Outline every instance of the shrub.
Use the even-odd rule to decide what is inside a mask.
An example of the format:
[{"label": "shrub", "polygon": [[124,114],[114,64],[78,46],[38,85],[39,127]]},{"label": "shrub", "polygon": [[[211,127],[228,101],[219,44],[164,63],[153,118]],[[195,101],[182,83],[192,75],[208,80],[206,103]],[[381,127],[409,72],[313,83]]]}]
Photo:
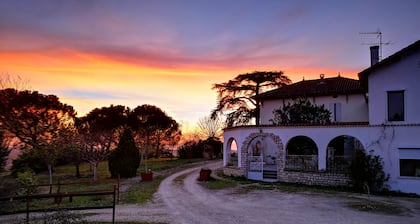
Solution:
[{"label": "shrub", "polygon": [[45,164],[44,160],[37,154],[32,151],[22,153],[19,157],[12,162],[11,174],[16,177],[19,172],[24,172],[29,169],[37,173],[48,170],[46,165]]},{"label": "shrub", "polygon": [[36,193],[36,188],[32,188],[29,186],[38,184],[38,180],[35,173],[32,170],[28,169],[27,171],[21,172],[17,174],[17,181],[20,187],[17,191],[17,194],[20,195],[24,195]]},{"label": "shrub", "polygon": [[[354,188],[362,193],[365,190],[369,190],[375,192],[382,191],[386,189],[385,182],[389,180],[389,175],[386,175],[383,169],[383,163],[382,158],[378,155],[374,156],[370,154],[366,154],[363,150],[357,150],[356,153],[351,162],[350,168],[351,170],[350,175],[352,182]],[[365,189],[366,185],[370,189]]]},{"label": "shrub", "polygon": [[124,178],[127,177],[132,177],[136,176],[136,172],[140,164],[140,156],[139,151],[136,146],[134,140],[132,132],[129,128],[125,128],[117,148],[111,154],[109,158],[109,170],[111,173],[111,178],[115,178],[119,175]]}]

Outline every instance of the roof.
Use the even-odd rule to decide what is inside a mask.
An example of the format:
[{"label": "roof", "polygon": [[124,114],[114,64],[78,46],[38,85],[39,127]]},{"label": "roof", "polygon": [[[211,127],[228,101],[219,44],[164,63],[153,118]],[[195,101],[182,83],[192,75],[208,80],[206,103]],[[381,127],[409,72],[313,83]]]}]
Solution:
[{"label": "roof", "polygon": [[290,98],[303,97],[324,96],[346,94],[360,94],[364,93],[364,91],[360,84],[359,80],[341,77],[337,77],[329,78],[324,78],[313,80],[305,80],[295,83],[281,87],[277,89],[265,92],[255,96],[255,98],[260,99],[279,99]]},{"label": "roof", "polygon": [[360,80],[363,87],[367,89],[368,83],[367,79],[369,75],[373,72],[395,63],[399,61],[405,57],[414,53],[420,50],[420,40],[417,40],[417,41],[410,45],[405,48],[404,48],[392,55],[375,64],[359,73],[358,75]]}]

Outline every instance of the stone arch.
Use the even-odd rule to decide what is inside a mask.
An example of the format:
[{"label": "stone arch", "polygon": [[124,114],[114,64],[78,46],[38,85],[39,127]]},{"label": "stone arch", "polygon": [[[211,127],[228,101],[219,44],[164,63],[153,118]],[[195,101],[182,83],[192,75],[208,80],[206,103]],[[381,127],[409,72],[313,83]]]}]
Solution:
[{"label": "stone arch", "polygon": [[226,154],[227,158],[227,165],[230,166],[239,167],[238,161],[239,163],[238,156],[238,146],[237,142],[235,138],[231,137],[227,142]]},{"label": "stone arch", "polygon": [[313,139],[307,136],[300,135],[292,138],[288,141],[286,148],[286,160],[285,169],[289,170],[308,171],[318,171],[318,149],[317,145]]},{"label": "stone arch", "polygon": [[254,140],[260,137],[263,138],[269,138],[274,143],[275,147],[276,157],[275,161],[277,172],[282,171],[284,168],[284,163],[285,153],[282,142],[279,136],[276,135],[272,133],[266,133],[261,132],[257,133],[252,133],[247,137],[245,139],[242,144],[241,151],[241,169],[242,173],[247,173],[249,169],[249,161],[248,161],[250,149],[252,144]]},{"label": "stone arch", "polygon": [[354,155],[357,150],[365,150],[361,141],[357,138],[353,136],[349,135],[339,135],[330,140],[327,146],[327,172],[336,173],[348,173],[351,161]]}]

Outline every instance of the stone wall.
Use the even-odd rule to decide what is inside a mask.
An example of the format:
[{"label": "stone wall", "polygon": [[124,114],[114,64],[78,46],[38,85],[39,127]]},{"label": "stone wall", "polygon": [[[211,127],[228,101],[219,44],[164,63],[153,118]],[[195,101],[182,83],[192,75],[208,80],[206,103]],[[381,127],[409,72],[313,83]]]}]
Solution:
[{"label": "stone wall", "polygon": [[348,176],[349,175],[323,172],[305,172],[287,171],[278,174],[278,180],[282,182],[297,183],[309,185],[328,186],[350,186],[351,182]]},{"label": "stone wall", "polygon": [[227,167],[223,167],[223,173],[228,176],[236,176],[234,177],[246,176],[241,170],[240,168],[232,166],[225,166]]},{"label": "stone wall", "polygon": [[269,138],[273,141],[277,148],[278,157],[276,161],[277,167],[277,180],[280,182],[294,183],[298,183],[307,185],[330,186],[350,186],[351,182],[348,176],[349,175],[324,172],[313,172],[291,171],[285,170],[285,166],[286,154],[281,140],[276,134],[270,133],[256,132],[258,133],[250,133],[247,137],[242,144],[240,156],[241,156],[241,161],[240,168],[233,166],[227,166],[223,168],[224,174],[230,176],[247,176],[249,167],[248,158],[248,148],[252,140],[258,137],[264,137]]}]

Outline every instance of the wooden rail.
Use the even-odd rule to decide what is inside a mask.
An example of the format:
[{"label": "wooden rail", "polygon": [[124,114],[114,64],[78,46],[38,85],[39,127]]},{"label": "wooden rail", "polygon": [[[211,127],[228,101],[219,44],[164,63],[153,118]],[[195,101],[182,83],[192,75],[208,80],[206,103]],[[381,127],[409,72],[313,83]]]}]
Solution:
[{"label": "wooden rail", "polygon": [[[0,197],[0,201],[5,202],[20,201],[24,201],[26,204],[26,210],[19,210],[11,212],[4,212],[0,211],[0,215],[5,215],[26,213],[26,223],[29,223],[29,214],[32,212],[46,212],[62,210],[76,210],[99,209],[103,209],[112,208],[112,223],[115,223],[115,210],[117,199],[117,185],[114,185],[114,190],[104,190],[86,191],[70,192],[62,193],[40,194],[31,194],[20,196],[14,196]],[[103,196],[112,195],[113,197],[111,205],[93,206],[87,206],[61,207],[41,209],[30,209],[30,203],[34,200],[44,199],[49,198],[53,198],[55,201],[60,198],[60,202],[56,204],[60,204],[62,199],[68,197],[70,203],[73,197]]]}]

